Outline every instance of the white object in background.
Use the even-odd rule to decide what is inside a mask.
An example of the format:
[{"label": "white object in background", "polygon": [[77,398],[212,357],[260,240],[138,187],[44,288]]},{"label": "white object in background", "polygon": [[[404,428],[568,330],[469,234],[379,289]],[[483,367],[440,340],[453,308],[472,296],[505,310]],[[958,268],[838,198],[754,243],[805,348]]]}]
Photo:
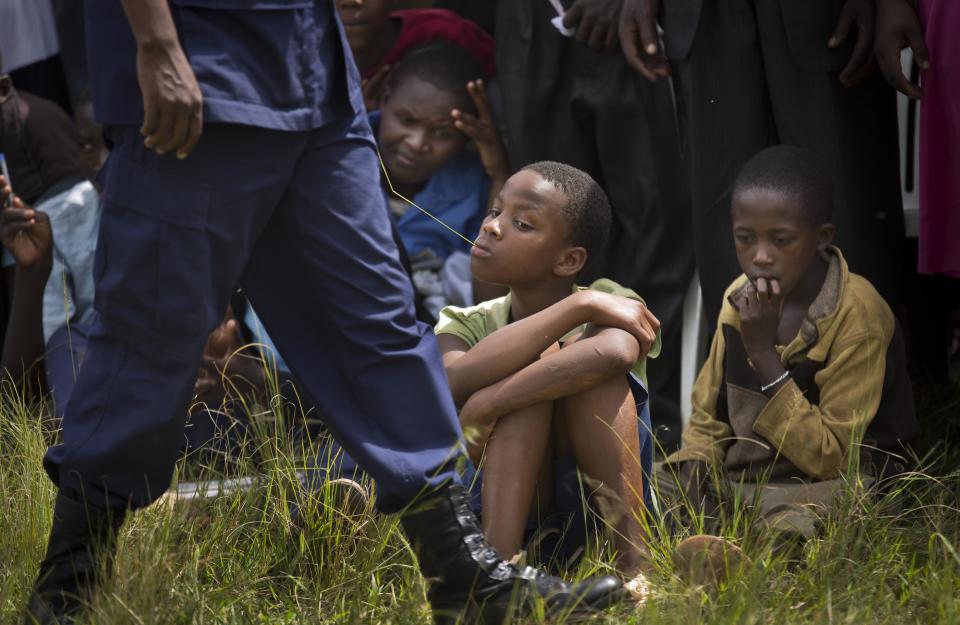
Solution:
[{"label": "white object in background", "polygon": [[[914,103],[914,115],[912,121],[908,114],[910,99],[897,91],[896,96],[898,109],[901,187],[903,201],[906,235],[910,238],[918,237],[919,221],[919,195],[918,191],[919,179],[919,103]],[[903,50],[901,57],[901,65],[905,76],[910,77],[913,61],[912,50],[908,47]],[[907,189],[907,170],[912,166],[913,175],[911,188]],[[908,141],[912,138],[912,155],[908,147]],[[912,134],[909,126],[911,121],[913,122]],[[912,156],[912,162],[908,163],[909,156]]]},{"label": "white object in background", "polygon": [[692,411],[691,397],[693,385],[701,365],[700,358],[700,351],[703,309],[703,305],[698,275],[695,273],[685,295],[682,313],[681,360],[681,385],[680,390],[681,426],[683,431],[687,428]]},{"label": "white object in background", "polygon": [[59,41],[57,35],[52,5],[50,0],[0,0],[0,72],[7,73],[48,58],[59,52]]},{"label": "white object in background", "polygon": [[570,37],[574,35],[575,30],[564,26],[563,21],[565,11],[560,1],[561,0],[548,0],[558,15],[551,19],[551,23],[558,32],[565,36]]}]

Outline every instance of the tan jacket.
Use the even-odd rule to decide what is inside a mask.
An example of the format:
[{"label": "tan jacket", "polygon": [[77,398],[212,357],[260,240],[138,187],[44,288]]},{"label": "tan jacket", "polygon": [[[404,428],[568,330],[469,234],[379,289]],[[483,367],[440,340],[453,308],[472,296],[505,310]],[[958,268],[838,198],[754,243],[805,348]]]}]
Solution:
[{"label": "tan jacket", "polygon": [[729,475],[749,480],[763,473],[775,477],[793,476],[817,480],[833,479],[848,464],[848,454],[855,436],[864,435],[861,457],[877,459],[873,451],[901,452],[900,443],[913,437],[917,430],[911,385],[907,376],[903,342],[891,310],[867,280],[850,272],[838,248],[829,248],[829,268],[821,291],[812,303],[796,337],[788,345],[777,348],[790,378],[771,399],[760,392],[761,383],[747,356],[741,340],[738,314],[728,300],[747,284],[746,276],[739,277],[727,290],[709,355],[696,381],[692,395],[693,412],[688,429],[683,433],[683,447],[666,460],[673,463],[696,458],[723,467]]}]

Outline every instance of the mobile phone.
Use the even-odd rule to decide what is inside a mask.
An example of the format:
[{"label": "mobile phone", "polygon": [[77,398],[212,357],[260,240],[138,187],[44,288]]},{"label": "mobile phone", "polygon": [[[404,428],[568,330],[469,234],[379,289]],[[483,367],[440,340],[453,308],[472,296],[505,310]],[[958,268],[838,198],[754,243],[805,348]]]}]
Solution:
[{"label": "mobile phone", "polygon": [[[2,174],[6,182],[6,184],[12,188],[12,183],[7,165],[4,154],[0,151],[0,174]],[[12,192],[4,202],[4,207],[10,206],[11,201],[12,197]]]}]

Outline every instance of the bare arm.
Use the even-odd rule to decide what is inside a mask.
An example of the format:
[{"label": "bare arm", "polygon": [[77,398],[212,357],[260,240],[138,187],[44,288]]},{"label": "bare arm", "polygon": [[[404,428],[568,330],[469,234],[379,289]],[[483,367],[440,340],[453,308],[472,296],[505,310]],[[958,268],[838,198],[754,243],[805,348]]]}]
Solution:
[{"label": "bare arm", "polygon": [[550,353],[503,379],[472,394],[461,411],[461,419],[464,424],[492,425],[501,416],[532,405],[565,397],[584,391],[614,376],[629,372],[639,357],[640,347],[636,339],[626,331],[615,328],[596,328],[591,326],[579,340],[566,343],[563,348]]},{"label": "bare arm", "polygon": [[194,149],[202,133],[202,96],[193,71],[181,47],[167,0],[122,0],[122,4],[138,46],[138,80],[143,97],[144,109],[144,120],[141,132],[146,138],[144,144],[162,154],[175,150],[178,158],[184,158]]},{"label": "bare arm", "polygon": [[587,290],[576,293],[533,315],[509,324],[486,337],[468,350],[462,340],[440,334],[440,344],[452,394],[457,403],[464,403],[479,389],[487,387],[524,368],[540,358],[541,354],[567,333],[585,323],[592,323],[596,326],[619,328],[630,334],[640,346],[637,358],[645,356],[655,340],[659,323],[642,302],[606,293]]},{"label": "bare arm", "polygon": [[43,294],[52,266],[52,235],[49,219],[45,213],[35,210],[13,195],[4,178],[0,175],[0,204],[6,206],[0,213],[0,239],[16,260],[11,314],[0,357],[0,370],[14,379],[20,379],[34,364],[42,359],[45,350],[42,323]]},{"label": "bare arm", "polygon": [[50,269],[38,267],[26,268],[18,267],[15,272],[13,304],[4,342],[0,366],[12,379],[19,379],[36,363],[42,359],[44,352],[44,346],[42,322],[42,307],[43,295]]}]

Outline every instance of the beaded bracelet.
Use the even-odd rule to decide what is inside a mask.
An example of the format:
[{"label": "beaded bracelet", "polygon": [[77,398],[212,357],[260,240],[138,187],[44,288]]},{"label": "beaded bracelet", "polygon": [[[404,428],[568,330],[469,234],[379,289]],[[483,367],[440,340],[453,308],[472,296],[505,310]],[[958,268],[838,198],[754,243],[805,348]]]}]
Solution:
[{"label": "beaded bracelet", "polygon": [[790,375],[789,371],[785,371],[785,372],[773,381],[767,384],[760,387],[761,392],[764,393],[769,389],[777,385],[785,380]]}]

